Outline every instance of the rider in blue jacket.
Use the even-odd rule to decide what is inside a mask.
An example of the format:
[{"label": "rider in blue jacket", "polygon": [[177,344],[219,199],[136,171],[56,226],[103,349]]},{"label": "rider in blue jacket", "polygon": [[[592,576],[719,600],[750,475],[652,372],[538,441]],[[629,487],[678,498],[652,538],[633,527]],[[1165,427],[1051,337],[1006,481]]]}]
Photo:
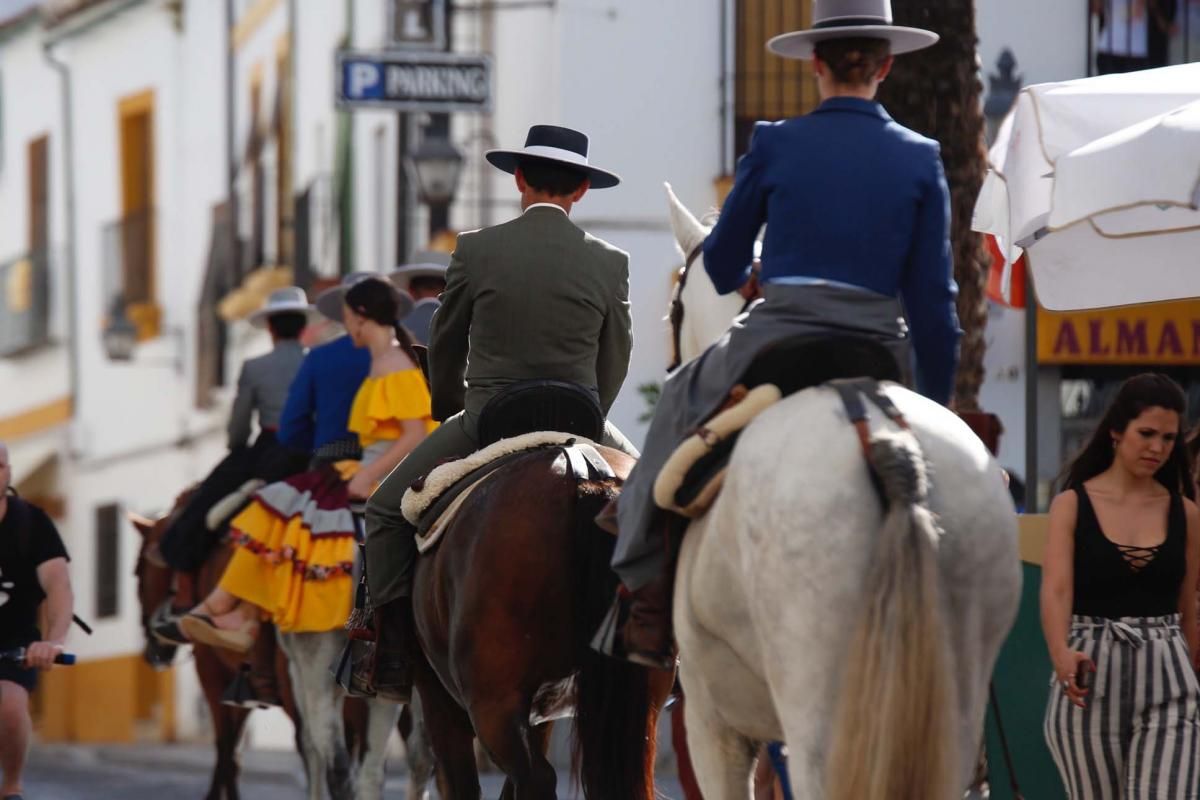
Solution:
[{"label": "rider in blue jacket", "polygon": [[617,501],[619,536],[613,564],[632,601],[617,600],[621,628],[615,650],[640,664],[672,665],[671,598],[679,519],[654,507],[653,484],[662,465],[682,440],[719,408],[756,358],[774,344],[803,337],[861,336],[879,341],[893,354],[900,372],[924,394],[941,403],[949,402],[957,363],[959,331],[949,237],[949,196],[937,143],[897,124],[874,98],[896,55],[936,43],[936,33],[892,25],[889,0],[824,0],[814,7],[814,28],[773,38],[769,48],[783,57],[813,58],[822,104],[804,117],[757,125],[720,218],[704,245],[705,266],[719,293],[737,291],[749,279],[755,241],[766,224],[760,276],[764,295],[708,352],[668,375],[641,457]]}]

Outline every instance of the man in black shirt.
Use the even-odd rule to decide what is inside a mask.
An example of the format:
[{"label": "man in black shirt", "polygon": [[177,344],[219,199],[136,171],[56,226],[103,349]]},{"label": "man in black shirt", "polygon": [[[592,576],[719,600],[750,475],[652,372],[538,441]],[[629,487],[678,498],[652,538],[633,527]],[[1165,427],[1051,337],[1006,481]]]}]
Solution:
[{"label": "man in black shirt", "polygon": [[[9,493],[11,469],[7,447],[0,442],[0,651],[26,647],[26,661],[22,664],[0,662],[0,768],[3,774],[0,798],[20,798],[21,775],[27,753],[32,725],[29,709],[29,693],[36,685],[37,670],[50,668],[63,647],[73,613],[73,598],[67,565],[67,553],[57,530],[44,512]],[[43,600],[47,603],[48,630],[44,638],[38,627],[38,611]]]}]

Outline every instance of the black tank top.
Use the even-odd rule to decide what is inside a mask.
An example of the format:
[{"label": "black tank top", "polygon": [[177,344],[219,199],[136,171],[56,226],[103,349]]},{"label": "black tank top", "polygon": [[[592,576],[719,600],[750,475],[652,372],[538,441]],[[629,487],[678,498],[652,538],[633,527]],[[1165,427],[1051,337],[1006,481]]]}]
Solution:
[{"label": "black tank top", "polygon": [[1075,529],[1073,614],[1108,618],[1165,616],[1178,612],[1181,588],[1186,572],[1186,521],[1181,496],[1172,493],[1169,504],[1166,540],[1155,548],[1142,548],[1119,545],[1105,536],[1086,490],[1077,486],[1078,510]]}]

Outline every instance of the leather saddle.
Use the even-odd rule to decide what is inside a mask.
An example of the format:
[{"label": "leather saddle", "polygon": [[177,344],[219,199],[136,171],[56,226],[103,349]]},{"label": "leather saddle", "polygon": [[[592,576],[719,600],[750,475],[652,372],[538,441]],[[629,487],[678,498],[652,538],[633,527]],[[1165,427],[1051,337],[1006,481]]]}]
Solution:
[{"label": "leather saddle", "polygon": [[[548,380],[521,381],[507,387],[488,401],[480,415],[477,426],[481,450],[469,457],[441,465],[410,489],[404,503],[406,516],[412,511],[419,512],[417,524],[419,534],[426,537],[435,523],[446,524],[445,513],[457,509],[456,501],[467,491],[476,486],[510,462],[533,450],[549,447],[563,447],[575,441],[599,442],[604,430],[604,414],[594,394],[581,386],[567,382]],[[595,474],[611,473],[603,459],[590,448],[576,448],[582,455],[583,471]],[[419,497],[429,491],[431,496]],[[580,467],[573,465],[578,474]]]}]

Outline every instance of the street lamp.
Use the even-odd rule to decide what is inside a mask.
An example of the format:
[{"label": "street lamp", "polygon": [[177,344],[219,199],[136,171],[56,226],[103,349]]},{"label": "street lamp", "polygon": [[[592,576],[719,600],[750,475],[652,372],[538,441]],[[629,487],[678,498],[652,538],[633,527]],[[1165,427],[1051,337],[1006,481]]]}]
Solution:
[{"label": "street lamp", "polygon": [[463,155],[448,139],[426,136],[415,152],[411,153],[410,160],[417,179],[420,200],[432,206],[449,204],[455,194],[464,159]]},{"label": "street lamp", "polygon": [[1023,76],[1016,74],[1017,61],[1011,49],[1005,48],[997,59],[997,72],[988,76],[989,90],[984,106],[984,113],[987,129],[987,139],[989,144],[994,140],[999,127],[1013,106],[1022,88]]},{"label": "street lamp", "polygon": [[430,208],[429,235],[431,240],[439,233],[449,228],[449,207],[456,191],[464,160],[462,153],[449,139],[449,116],[436,114],[426,129],[420,145],[409,157],[412,170],[416,178],[419,197]]},{"label": "street lamp", "polygon": [[138,341],[138,330],[129,319],[126,313],[124,299],[120,294],[114,298],[108,320],[102,334],[104,349],[109,359],[113,361],[127,362],[132,360]]}]

